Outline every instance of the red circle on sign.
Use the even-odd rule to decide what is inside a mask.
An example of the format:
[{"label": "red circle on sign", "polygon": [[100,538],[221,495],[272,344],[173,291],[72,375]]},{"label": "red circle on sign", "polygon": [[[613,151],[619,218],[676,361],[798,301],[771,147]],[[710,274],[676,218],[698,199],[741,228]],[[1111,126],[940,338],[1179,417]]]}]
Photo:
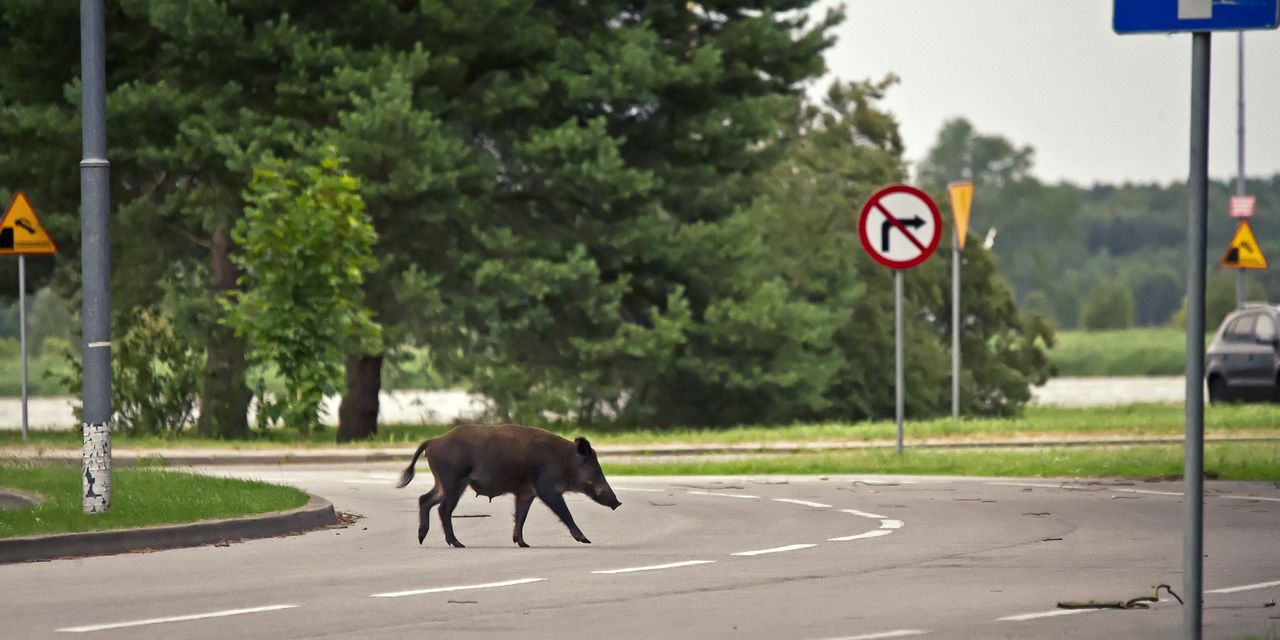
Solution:
[{"label": "red circle on sign", "polygon": [[[917,266],[925,261],[936,251],[941,235],[941,216],[937,207],[930,197],[920,189],[907,185],[898,184],[883,188],[873,194],[863,206],[858,222],[858,235],[864,249],[872,259],[884,266],[896,269],[907,269]],[[878,209],[887,217],[892,217],[891,213],[882,206],[878,206],[885,197],[897,193],[905,193],[917,199],[926,205],[932,219],[932,233],[927,244],[920,244],[904,226],[898,225],[897,228],[901,233],[909,235],[921,250],[920,254],[907,260],[896,260],[876,250],[867,234],[866,221],[872,211]]]}]

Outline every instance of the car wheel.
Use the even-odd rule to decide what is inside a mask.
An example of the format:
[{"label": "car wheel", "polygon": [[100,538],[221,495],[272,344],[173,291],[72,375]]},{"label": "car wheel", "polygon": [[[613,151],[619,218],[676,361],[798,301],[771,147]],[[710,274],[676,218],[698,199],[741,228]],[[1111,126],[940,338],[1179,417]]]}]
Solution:
[{"label": "car wheel", "polygon": [[1229,399],[1226,382],[1222,377],[1211,377],[1208,383],[1208,388],[1209,402],[1212,404],[1220,404],[1228,401]]}]

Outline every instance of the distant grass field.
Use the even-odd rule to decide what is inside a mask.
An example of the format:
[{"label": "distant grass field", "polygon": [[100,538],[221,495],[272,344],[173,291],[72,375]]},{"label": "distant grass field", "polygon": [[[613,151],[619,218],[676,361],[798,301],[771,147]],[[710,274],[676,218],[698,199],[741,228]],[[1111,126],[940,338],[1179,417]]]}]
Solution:
[{"label": "distant grass field", "polygon": [[[907,450],[900,457],[891,449],[883,449],[748,457],[734,460],[683,460],[672,462],[618,462],[603,459],[602,466],[609,475],[676,475],[841,474],[845,473],[1028,477],[1083,477],[1166,478],[1180,476],[1183,470],[1183,448],[1179,445],[1166,446],[1057,448],[1000,450]],[[1205,448],[1204,470],[1212,477],[1224,480],[1280,481],[1280,445],[1249,443],[1208,443]]]},{"label": "distant grass field", "polygon": [[42,495],[46,500],[32,509],[0,510],[0,538],[44,534],[127,528],[225,518],[297,508],[307,504],[308,495],[296,489],[258,482],[208,477],[195,474],[142,468],[116,469],[112,472],[112,505],[108,513],[85,516],[82,511],[80,467],[64,465],[45,466],[12,462],[0,462],[0,486]]},{"label": "distant grass field", "polygon": [[[996,418],[907,420],[905,430],[907,439],[977,440],[982,439],[1101,435],[1117,436],[1180,435],[1184,429],[1184,414],[1181,405],[1131,405],[1095,408],[1029,407],[1021,418]],[[896,425],[890,420],[871,422],[749,426],[728,428],[598,429],[562,426],[551,429],[569,438],[582,434],[596,444],[640,445],[654,443],[695,444],[803,441],[808,442],[889,440],[896,437]],[[208,440],[190,436],[175,439],[154,436],[132,437],[122,433],[113,435],[113,446],[156,449],[191,447],[241,449],[260,449],[304,447],[406,447],[447,432],[449,425],[380,425],[378,434],[372,440],[343,445],[334,445],[335,429],[316,430],[304,438],[292,431],[278,430],[265,434],[256,431],[254,439],[237,441]],[[1280,404],[1230,404],[1207,406],[1205,424],[1208,434],[1280,436]],[[34,430],[27,446],[72,448],[81,446],[77,430]],[[0,431],[0,446],[21,444],[21,434],[16,431]]]},{"label": "distant grass field", "polygon": [[1185,365],[1185,334],[1181,329],[1160,327],[1156,328],[1136,328],[1108,331],[1062,331],[1057,334],[1057,345],[1048,353],[1060,376],[1127,376],[1182,375]]}]

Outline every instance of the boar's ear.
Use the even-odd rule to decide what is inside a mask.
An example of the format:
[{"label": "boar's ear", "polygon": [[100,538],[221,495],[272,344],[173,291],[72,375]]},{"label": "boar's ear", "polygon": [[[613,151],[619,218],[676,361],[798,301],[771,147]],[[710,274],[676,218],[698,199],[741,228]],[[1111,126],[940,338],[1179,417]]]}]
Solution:
[{"label": "boar's ear", "polygon": [[575,442],[577,453],[585,457],[594,457],[594,452],[590,444],[586,438],[582,437],[576,437]]}]

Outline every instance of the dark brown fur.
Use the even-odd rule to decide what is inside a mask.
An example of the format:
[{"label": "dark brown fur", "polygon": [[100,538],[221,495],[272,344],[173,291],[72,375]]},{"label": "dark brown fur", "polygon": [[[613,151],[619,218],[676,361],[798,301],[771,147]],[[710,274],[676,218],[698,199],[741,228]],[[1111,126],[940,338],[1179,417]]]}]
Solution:
[{"label": "dark brown fur", "polygon": [[429,528],[429,511],[437,503],[446,541],[450,546],[463,547],[454,534],[451,516],[468,485],[480,496],[491,498],[508,493],[516,495],[513,542],[527,548],[521,532],[533,499],[538,497],[557,515],[579,542],[590,543],[576,525],[561,495],[568,490],[585,494],[597,503],[616,509],[620,504],[600,469],[596,453],[584,437],[570,441],[544,430],[520,425],[509,424],[494,426],[466,425],[456,427],[444,435],[422,443],[396,485],[403,488],[413,479],[417,460],[425,453],[436,486],[419,498],[419,544],[424,540]]}]

